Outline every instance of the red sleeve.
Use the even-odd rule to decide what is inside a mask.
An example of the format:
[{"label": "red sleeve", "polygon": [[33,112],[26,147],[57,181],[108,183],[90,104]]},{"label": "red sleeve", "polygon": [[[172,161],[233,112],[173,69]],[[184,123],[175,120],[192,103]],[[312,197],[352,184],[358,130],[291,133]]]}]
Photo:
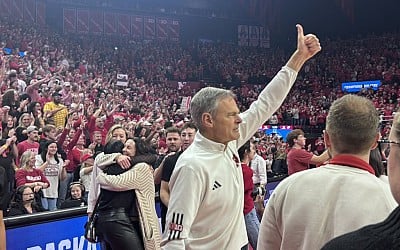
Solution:
[{"label": "red sleeve", "polygon": [[73,128],[76,129],[80,126],[82,121],[80,117],[73,125]]},{"label": "red sleeve", "polygon": [[62,146],[63,145],[67,135],[68,135],[68,134],[70,130],[65,128],[58,139],[58,141],[57,141],[60,146]]},{"label": "red sleeve", "polygon": [[80,163],[81,159],[81,152],[78,150],[73,150],[71,152],[72,154],[72,158],[76,165],[78,165]]},{"label": "red sleeve", "polygon": [[87,125],[89,133],[92,134],[94,132],[95,128],[95,123],[96,117],[92,115],[90,118],[90,119]]},{"label": "red sleeve", "polygon": [[111,116],[107,116],[107,117],[104,124],[104,129],[108,131],[112,126],[114,121],[114,119],[113,115],[109,115]]},{"label": "red sleeve", "polygon": [[16,187],[18,187],[22,185],[26,184],[26,174],[24,170],[22,169],[21,169],[17,171],[15,175],[16,183]]},{"label": "red sleeve", "polygon": [[75,134],[73,138],[69,143],[66,148],[68,151],[72,150],[72,149],[76,144],[81,134],[82,134],[82,130],[80,129],[78,129],[75,133]]}]

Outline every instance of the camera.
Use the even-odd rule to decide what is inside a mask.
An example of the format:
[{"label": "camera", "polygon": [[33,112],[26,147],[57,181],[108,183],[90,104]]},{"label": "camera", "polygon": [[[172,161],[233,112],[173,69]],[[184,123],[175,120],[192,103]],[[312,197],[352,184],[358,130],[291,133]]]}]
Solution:
[{"label": "camera", "polygon": [[264,187],[260,186],[255,186],[253,189],[253,190],[251,194],[251,195],[253,199],[254,200],[258,195],[263,196],[265,195],[266,191]]}]

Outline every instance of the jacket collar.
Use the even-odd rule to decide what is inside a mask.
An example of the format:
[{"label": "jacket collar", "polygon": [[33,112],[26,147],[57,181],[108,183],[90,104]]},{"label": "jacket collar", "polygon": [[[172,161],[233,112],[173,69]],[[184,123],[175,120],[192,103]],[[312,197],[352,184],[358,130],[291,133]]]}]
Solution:
[{"label": "jacket collar", "polygon": [[361,159],[351,155],[347,154],[340,154],[335,156],[328,162],[331,164],[339,165],[343,165],[360,169],[367,171],[372,174],[375,175],[375,171],[368,163]]},{"label": "jacket collar", "polygon": [[208,150],[215,151],[224,152],[227,146],[221,143],[216,142],[209,139],[205,137],[198,131],[195,136],[195,141],[200,147],[205,148]]}]

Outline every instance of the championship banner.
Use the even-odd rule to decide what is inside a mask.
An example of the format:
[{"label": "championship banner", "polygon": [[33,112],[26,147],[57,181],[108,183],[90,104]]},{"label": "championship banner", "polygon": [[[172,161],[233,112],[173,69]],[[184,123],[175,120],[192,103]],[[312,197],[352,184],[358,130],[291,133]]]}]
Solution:
[{"label": "championship banner", "polygon": [[76,31],[76,9],[63,9],[63,29],[64,33],[75,33]]},{"label": "championship banner", "polygon": [[180,22],[177,20],[168,20],[168,37],[173,41],[179,41],[180,35]]},{"label": "championship banner", "polygon": [[260,27],[260,36],[259,34],[260,40],[260,47],[265,48],[270,48],[270,34],[268,29],[264,27]]},{"label": "championship banner", "polygon": [[154,39],[156,37],[155,24],[155,18],[153,17],[144,17],[144,38],[147,39]]},{"label": "championship banner", "polygon": [[133,38],[143,38],[143,17],[141,16],[131,16],[131,33]]},{"label": "championship banner", "polygon": [[78,9],[77,11],[76,28],[77,32],[80,33],[89,33],[89,11],[87,10]]},{"label": "championship banner", "polygon": [[168,37],[168,19],[162,18],[158,18],[157,21],[157,26],[156,24],[157,32],[157,38],[161,40],[166,40]]},{"label": "championship banner", "polygon": [[45,3],[41,2],[36,2],[36,23],[42,26],[46,25],[46,7]]},{"label": "championship banner", "polygon": [[24,20],[28,22],[33,23],[35,22],[36,15],[35,10],[36,8],[35,4],[36,4],[35,0],[24,0],[23,10]]},{"label": "championship banner", "polygon": [[103,12],[99,11],[90,11],[89,14],[89,31],[94,34],[102,34],[103,32],[104,19]]},{"label": "championship banner", "polygon": [[249,38],[249,27],[246,25],[238,25],[238,45],[241,46],[248,46],[249,42],[248,40]]},{"label": "championship banner", "polygon": [[130,16],[126,14],[117,14],[118,16],[117,21],[118,33],[123,36],[131,34],[130,33]]},{"label": "championship banner", "polygon": [[10,7],[11,13],[12,14],[11,17],[17,19],[23,19],[23,1],[21,0],[12,0],[11,3]]},{"label": "championship banner", "polygon": [[259,45],[259,27],[257,26],[249,26],[249,46],[256,47],[260,46]]},{"label": "championship banner", "polygon": [[116,13],[110,12],[104,12],[104,33],[109,35],[113,35],[117,34],[117,18]]},{"label": "championship banner", "polygon": [[9,16],[11,12],[10,8],[11,0],[0,0],[0,16]]}]

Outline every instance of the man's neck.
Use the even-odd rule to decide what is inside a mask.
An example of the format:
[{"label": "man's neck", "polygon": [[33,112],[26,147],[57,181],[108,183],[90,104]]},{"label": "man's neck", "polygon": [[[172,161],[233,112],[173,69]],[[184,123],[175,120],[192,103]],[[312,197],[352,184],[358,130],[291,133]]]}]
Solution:
[{"label": "man's neck", "polygon": [[297,149],[302,149],[303,147],[297,144],[294,144],[292,148]]}]

